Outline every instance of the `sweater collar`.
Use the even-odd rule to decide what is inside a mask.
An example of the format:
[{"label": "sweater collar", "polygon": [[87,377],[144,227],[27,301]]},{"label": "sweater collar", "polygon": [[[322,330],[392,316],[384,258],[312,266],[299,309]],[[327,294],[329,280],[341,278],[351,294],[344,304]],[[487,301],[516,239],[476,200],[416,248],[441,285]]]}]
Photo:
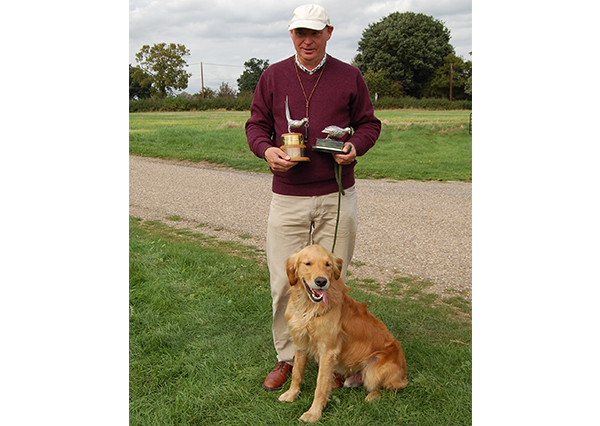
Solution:
[{"label": "sweater collar", "polygon": [[298,67],[304,72],[310,75],[314,74],[316,72],[322,68],[326,61],[328,56],[329,55],[325,54],[322,60],[313,70],[309,70],[299,62],[297,54],[295,56],[295,61]]}]

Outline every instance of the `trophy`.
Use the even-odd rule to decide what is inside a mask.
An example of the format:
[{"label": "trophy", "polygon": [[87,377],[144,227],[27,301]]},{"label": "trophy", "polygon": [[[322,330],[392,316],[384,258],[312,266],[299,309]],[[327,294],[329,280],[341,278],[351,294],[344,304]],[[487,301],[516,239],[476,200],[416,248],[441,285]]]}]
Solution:
[{"label": "trophy", "polygon": [[306,147],[304,137],[301,133],[292,133],[292,129],[300,128],[300,127],[308,122],[308,118],[304,118],[301,120],[295,120],[291,119],[288,102],[288,98],[286,95],[286,102],[285,109],[288,126],[288,133],[281,135],[281,149],[290,156],[290,161],[300,162],[304,161],[306,162],[310,160],[306,152]]},{"label": "trophy", "polygon": [[319,138],[317,139],[315,144],[312,149],[313,151],[329,153],[340,154],[340,153],[345,154],[347,153],[343,151],[344,142],[335,140],[330,138],[340,138],[347,134],[349,134],[353,131],[350,127],[342,128],[333,125],[329,126],[322,130],[322,133],[326,133],[327,137],[325,139]]}]

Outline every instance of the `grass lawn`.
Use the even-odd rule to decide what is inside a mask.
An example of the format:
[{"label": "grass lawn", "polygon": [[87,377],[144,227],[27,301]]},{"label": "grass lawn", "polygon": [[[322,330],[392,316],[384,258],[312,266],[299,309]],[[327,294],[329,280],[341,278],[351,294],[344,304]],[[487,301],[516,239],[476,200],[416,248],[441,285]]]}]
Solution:
[{"label": "grass lawn", "polygon": [[[309,366],[299,399],[293,403],[281,403],[276,399],[284,391],[266,392],[261,387],[265,376],[276,363],[271,334],[271,303],[268,272],[263,253],[252,247],[219,241],[188,230],[177,230],[156,222],[145,222],[132,218],[130,222],[130,425],[296,425],[300,416],[312,403],[317,371],[315,364]],[[409,386],[396,393],[384,391],[381,398],[371,403],[364,402],[367,393],[364,388],[335,390],[318,424],[330,425],[471,425],[471,343],[470,304],[451,299],[444,300],[426,292],[428,283],[403,278],[387,284],[384,291],[368,282],[348,281],[352,298],[368,304],[369,310],[384,322],[392,334],[402,343],[409,369]]]},{"label": "grass lawn", "polygon": [[[408,179],[421,180],[461,181],[470,182],[472,178],[471,165],[471,136],[469,132],[469,121],[470,111],[452,111],[387,110],[375,112],[383,124],[381,135],[375,146],[364,156],[358,159],[358,164],[355,170],[357,178],[384,178],[398,180]],[[130,113],[130,154],[161,158],[210,162],[244,170],[269,173],[267,164],[253,155],[248,147],[243,126],[249,117],[249,112],[217,111],[154,113]]]}]

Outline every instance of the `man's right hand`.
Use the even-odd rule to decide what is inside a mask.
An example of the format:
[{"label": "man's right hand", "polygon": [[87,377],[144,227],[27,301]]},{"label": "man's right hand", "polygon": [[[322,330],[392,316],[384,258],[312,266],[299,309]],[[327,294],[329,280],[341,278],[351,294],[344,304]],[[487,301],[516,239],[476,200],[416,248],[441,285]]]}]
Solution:
[{"label": "man's right hand", "polygon": [[282,172],[286,172],[299,163],[290,161],[290,156],[278,147],[271,147],[266,149],[264,153],[264,158],[267,162],[273,171]]}]

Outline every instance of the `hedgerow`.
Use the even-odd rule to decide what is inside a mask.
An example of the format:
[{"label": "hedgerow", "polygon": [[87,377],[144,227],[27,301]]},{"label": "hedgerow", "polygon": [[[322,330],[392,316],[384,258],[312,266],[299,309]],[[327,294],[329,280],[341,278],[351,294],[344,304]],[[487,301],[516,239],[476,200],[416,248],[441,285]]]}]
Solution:
[{"label": "hedgerow", "polygon": [[[246,111],[250,110],[252,96],[205,98],[197,96],[183,97],[179,96],[177,97],[169,97],[162,99],[154,98],[134,100],[130,100],[129,105],[129,112],[188,111],[222,110],[237,111]],[[393,97],[383,97],[373,102],[374,108],[378,110],[393,109],[414,109],[437,110],[472,110],[472,101],[463,100],[451,102],[447,99],[428,98],[418,99],[411,97],[391,98]]]}]

